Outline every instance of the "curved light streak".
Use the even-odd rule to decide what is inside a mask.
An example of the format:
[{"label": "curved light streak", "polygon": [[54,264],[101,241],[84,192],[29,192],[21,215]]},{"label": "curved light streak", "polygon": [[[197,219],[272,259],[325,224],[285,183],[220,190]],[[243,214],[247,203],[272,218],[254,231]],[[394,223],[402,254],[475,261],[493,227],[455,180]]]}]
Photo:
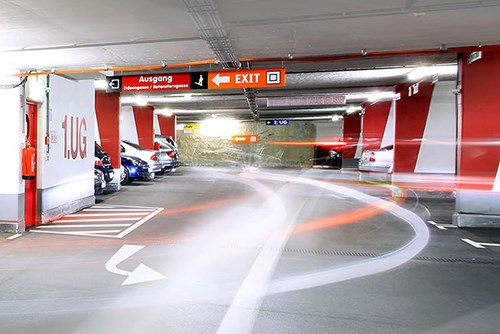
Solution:
[{"label": "curved light streak", "polygon": [[401,219],[411,226],[414,231],[415,235],[410,241],[398,249],[385,255],[343,266],[317,272],[313,272],[303,275],[276,280],[271,283],[268,294],[274,294],[299,290],[316,287],[381,273],[395,268],[409,261],[424,249],[428,242],[429,238],[429,231],[424,221],[414,213],[398,206],[390,206],[383,200],[368,195],[352,189],[302,177],[294,177],[265,173],[247,173],[239,174],[248,178],[274,180],[280,180],[286,182],[299,183],[317,187],[345,196],[350,197],[356,200],[379,208]]}]

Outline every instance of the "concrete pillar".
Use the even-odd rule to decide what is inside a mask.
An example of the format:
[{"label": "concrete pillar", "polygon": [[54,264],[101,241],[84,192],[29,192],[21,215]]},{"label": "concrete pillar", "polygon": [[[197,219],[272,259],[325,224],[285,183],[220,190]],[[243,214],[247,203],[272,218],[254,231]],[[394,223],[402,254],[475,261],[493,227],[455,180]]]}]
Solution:
[{"label": "concrete pillar", "polygon": [[343,141],[347,143],[347,145],[343,150],[342,164],[342,168],[357,168],[359,159],[361,155],[361,147],[360,143],[361,137],[360,138],[361,130],[361,117],[359,113],[349,114],[344,115],[343,122]]},{"label": "concrete pillar", "polygon": [[156,132],[156,134],[160,134],[165,136],[169,136],[173,138],[175,141],[176,131],[176,116],[174,115],[171,116],[157,115],[157,118],[156,118],[158,122],[159,132]]},{"label": "concrete pillar", "polygon": [[482,52],[482,58],[469,64],[467,53],[460,58],[461,108],[461,120],[459,128],[458,163],[458,185],[456,203],[456,211],[454,215],[454,223],[459,226],[484,227],[500,227],[500,147],[498,143],[500,136],[500,101],[498,97],[498,79],[500,75],[500,50],[490,52]]},{"label": "concrete pillar", "polygon": [[394,145],[394,106],[392,101],[388,101],[386,102],[368,103],[364,105],[364,113],[362,116],[362,125],[363,130],[362,135],[362,150],[375,150],[390,145]]},{"label": "concrete pillar", "polygon": [[135,124],[137,132],[138,142],[139,145],[147,149],[153,149],[154,145],[154,107],[150,106],[134,106],[133,109]]},{"label": "concrete pillar", "polygon": [[106,188],[110,190],[118,190],[120,187],[120,149],[120,93],[107,93],[104,91],[95,91],[95,107],[98,132],[97,134],[101,140],[97,140],[110,157],[115,174],[114,178]]}]

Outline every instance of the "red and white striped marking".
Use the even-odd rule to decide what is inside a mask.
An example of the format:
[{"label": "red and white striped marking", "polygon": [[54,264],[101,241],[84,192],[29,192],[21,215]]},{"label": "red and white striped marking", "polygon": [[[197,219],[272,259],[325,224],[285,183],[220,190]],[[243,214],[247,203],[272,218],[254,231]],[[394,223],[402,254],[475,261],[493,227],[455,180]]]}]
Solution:
[{"label": "red and white striped marking", "polygon": [[163,210],[163,208],[149,207],[126,206],[116,205],[118,206],[96,205],[89,208],[67,216],[52,223],[47,225],[40,225],[30,232],[54,234],[100,237],[111,238],[122,238],[130,233],[151,219]]}]

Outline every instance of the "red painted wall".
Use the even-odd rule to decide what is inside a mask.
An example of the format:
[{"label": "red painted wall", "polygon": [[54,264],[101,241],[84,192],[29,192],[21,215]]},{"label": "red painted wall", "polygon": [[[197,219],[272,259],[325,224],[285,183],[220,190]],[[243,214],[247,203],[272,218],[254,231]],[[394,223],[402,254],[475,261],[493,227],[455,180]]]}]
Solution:
[{"label": "red painted wall", "polygon": [[408,90],[412,84],[398,85],[395,91],[400,93],[401,97],[396,103],[395,139],[394,158],[394,172],[412,173],[415,171],[416,163],[428,115],[433,89],[433,84],[426,82],[421,82],[418,86],[418,92],[413,91],[411,97]]},{"label": "red painted wall", "polygon": [[500,74],[500,51],[493,52],[483,52],[482,59],[476,61],[471,64],[467,64],[467,53],[462,56],[460,64],[462,87],[462,125],[461,138],[462,144],[459,148],[460,156],[458,171],[459,178],[473,181],[460,186],[472,189],[491,190],[498,167],[500,156],[500,145],[491,144],[500,140],[500,100],[498,96],[498,89]]},{"label": "red painted wall", "polygon": [[159,123],[160,127],[161,135],[167,136],[171,136],[175,141],[176,127],[176,120],[175,116],[165,116],[159,115],[158,118]]},{"label": "red painted wall", "polygon": [[145,148],[149,149],[153,149],[154,141],[154,107],[150,106],[134,106],[133,108],[135,123],[136,123],[139,145]]},{"label": "red painted wall", "polygon": [[97,122],[99,126],[99,133],[101,141],[101,145],[110,157],[113,168],[120,168],[120,93],[107,93],[103,91],[95,91],[95,103]]},{"label": "red painted wall", "polygon": [[357,112],[356,114],[346,115],[344,116],[343,137],[343,141],[347,143],[343,151],[343,158],[354,159],[355,155],[358,143],[359,143],[361,128],[361,117]]},{"label": "red painted wall", "polygon": [[363,150],[368,150],[377,149],[381,148],[381,144],[389,116],[392,101],[387,102],[378,102],[374,104],[366,104],[364,107],[365,112],[363,116]]}]

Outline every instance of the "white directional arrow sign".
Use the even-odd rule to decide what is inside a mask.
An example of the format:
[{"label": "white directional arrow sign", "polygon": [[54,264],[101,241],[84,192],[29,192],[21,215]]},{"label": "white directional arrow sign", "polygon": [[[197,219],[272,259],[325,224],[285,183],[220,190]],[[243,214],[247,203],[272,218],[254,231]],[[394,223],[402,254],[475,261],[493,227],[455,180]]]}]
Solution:
[{"label": "white directional arrow sign", "polygon": [[221,83],[229,83],[230,81],[230,76],[222,76],[218,73],[213,79],[212,77],[212,82],[218,86],[220,86]]},{"label": "white directional arrow sign", "polygon": [[135,245],[123,245],[111,258],[105,265],[105,267],[109,272],[125,276],[128,276],[122,284],[123,285],[128,285],[164,279],[166,279],[166,277],[160,273],[141,263],[136,269],[130,272],[116,268],[119,264],[133,255],[143,248],[145,246]]},{"label": "white directional arrow sign", "polygon": [[120,79],[113,79],[108,83],[110,88],[115,90],[118,89],[119,89],[120,85]]}]

